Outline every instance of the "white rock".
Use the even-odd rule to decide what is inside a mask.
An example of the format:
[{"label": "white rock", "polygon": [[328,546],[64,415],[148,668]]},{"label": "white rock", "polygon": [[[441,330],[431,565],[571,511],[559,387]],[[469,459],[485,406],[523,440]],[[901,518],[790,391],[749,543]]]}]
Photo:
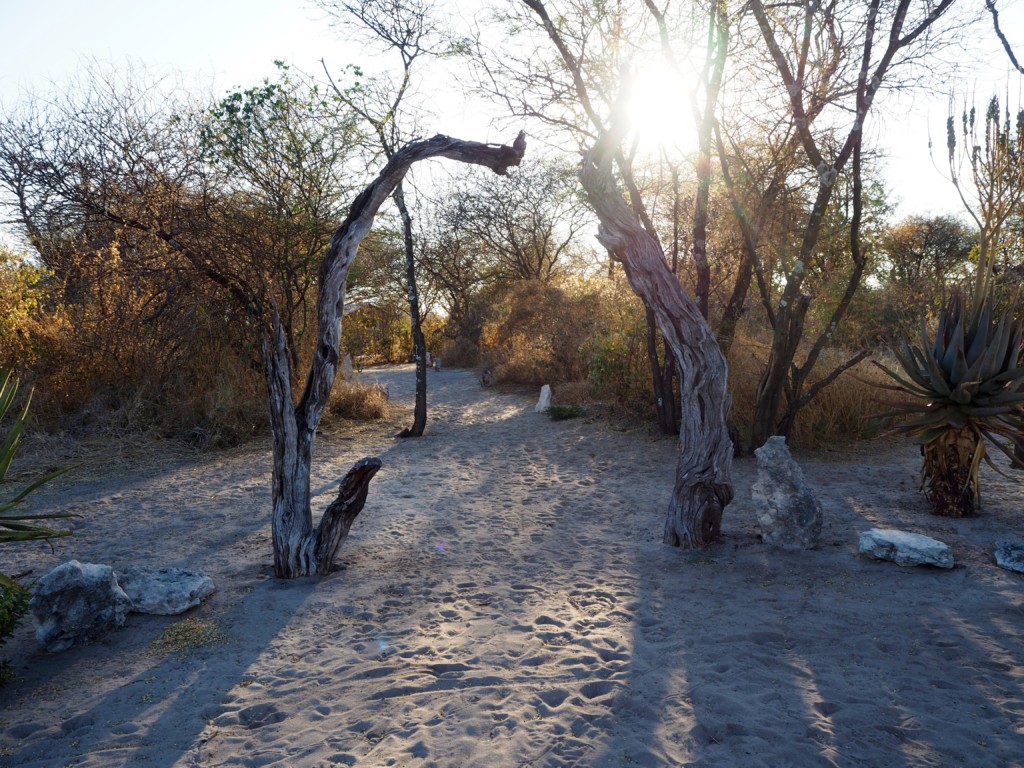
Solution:
[{"label": "white rock", "polygon": [[819,544],[822,525],[822,511],[819,503],[805,480],[799,465],[792,457],[784,438],[777,436],[771,438],[760,448],[755,451],[758,463],[758,477],[751,490],[764,543],[769,546],[790,549],[813,548]]},{"label": "white rock", "polygon": [[995,553],[995,562],[1002,568],[1019,573],[1024,573],[1024,541],[1010,541],[1005,540],[997,542]]},{"label": "white rock", "polygon": [[74,645],[91,643],[124,624],[126,615],[131,607],[131,601],[117,583],[111,566],[85,563],[72,560],[58,566],[42,577],[37,585],[30,606],[38,644],[47,652],[60,652]]},{"label": "white rock", "polygon": [[118,582],[131,601],[133,612],[160,615],[175,615],[197,606],[214,591],[215,587],[211,579],[204,573],[173,568],[152,569],[139,566],[130,566],[117,573]]},{"label": "white rock", "polygon": [[541,387],[539,400],[535,408],[535,412],[542,413],[546,411],[551,406],[552,396],[551,386],[546,384]]},{"label": "white rock", "polygon": [[930,565],[942,568],[953,568],[954,560],[950,548],[942,542],[920,534],[892,529],[871,529],[860,535],[859,553],[876,559],[889,560],[904,566]]}]

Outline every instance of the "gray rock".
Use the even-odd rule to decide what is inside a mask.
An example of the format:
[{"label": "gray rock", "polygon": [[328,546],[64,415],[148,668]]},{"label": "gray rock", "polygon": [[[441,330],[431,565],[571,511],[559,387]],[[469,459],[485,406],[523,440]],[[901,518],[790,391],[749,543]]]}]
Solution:
[{"label": "gray rock", "polygon": [[215,587],[211,579],[204,573],[173,568],[152,569],[139,566],[130,566],[117,573],[117,581],[131,601],[133,612],[161,615],[175,615],[197,606],[214,591]]},{"label": "gray rock", "polygon": [[541,387],[539,400],[535,408],[535,412],[542,413],[546,411],[552,405],[552,393],[550,385],[546,384]]},{"label": "gray rock", "polygon": [[760,448],[755,451],[758,462],[758,477],[751,490],[764,543],[768,546],[793,549],[816,547],[819,543],[822,525],[822,511],[819,503],[807,484],[799,466],[792,457],[783,437],[777,436],[771,438]]},{"label": "gray rock", "polygon": [[71,560],[53,569],[40,580],[30,604],[38,644],[47,652],[59,652],[78,644],[90,643],[122,625],[131,606],[131,601],[117,583],[113,570],[109,566],[83,563]]},{"label": "gray rock", "polygon": [[1019,573],[1024,573],[1024,541],[1013,541],[1004,540],[996,542],[995,561],[1002,568]]},{"label": "gray rock", "polygon": [[859,553],[877,559],[892,561],[903,566],[930,565],[942,568],[953,568],[954,559],[950,548],[942,542],[920,534],[891,529],[870,529],[860,535]]}]

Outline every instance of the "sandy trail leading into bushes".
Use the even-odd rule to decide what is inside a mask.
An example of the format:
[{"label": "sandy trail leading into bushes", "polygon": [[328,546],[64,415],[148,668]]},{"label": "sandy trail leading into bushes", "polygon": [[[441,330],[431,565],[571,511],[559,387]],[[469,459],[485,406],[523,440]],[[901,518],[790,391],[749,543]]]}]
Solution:
[{"label": "sandy trail leading into bushes", "polygon": [[[766,552],[757,537],[749,489],[757,470],[751,458],[736,461],[737,500],[726,511],[723,543],[701,553],[680,552],[658,542],[674,468],[675,444],[644,427],[624,428],[602,420],[553,421],[533,412],[533,399],[481,389],[470,371],[431,372],[428,436],[399,441],[380,423],[325,430],[318,448],[315,483],[326,503],[333,483],[362,455],[379,454],[385,465],[340,556],[341,570],[327,578],[280,582],[269,575],[269,449],[262,445],[202,458],[186,455],[150,462],[111,457],[42,491],[35,507],[79,512],[74,538],[3,549],[4,571],[37,577],[68,558],[121,566],[138,562],[204,569],[219,586],[213,598],[186,617],[130,616],[126,626],[99,644],[49,656],[35,652],[30,628],[23,626],[3,651],[14,660],[19,679],[0,692],[0,766],[678,766],[1024,766],[1024,579],[995,567],[990,554],[995,539],[1022,535],[1021,491],[997,476],[986,476],[986,515],[973,521],[930,518],[915,485],[918,457],[911,445],[874,443],[854,453],[796,454],[825,509],[823,544],[816,552]],[[873,526],[901,527],[937,537],[951,544],[959,566],[951,571],[912,569],[858,558],[857,533]],[[394,399],[411,403],[412,367],[369,370],[362,377],[387,383]]]}]

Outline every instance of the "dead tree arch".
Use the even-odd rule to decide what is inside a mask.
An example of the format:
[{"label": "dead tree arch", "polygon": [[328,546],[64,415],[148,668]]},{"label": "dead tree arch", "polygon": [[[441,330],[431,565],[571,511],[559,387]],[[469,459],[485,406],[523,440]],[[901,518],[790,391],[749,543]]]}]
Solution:
[{"label": "dead tree arch", "polygon": [[438,157],[487,167],[503,176],[509,167],[519,164],[525,151],[525,140],[522,132],[512,146],[465,141],[441,135],[407,144],[394,153],[380,173],[355,199],[345,220],[333,234],[319,269],[316,348],[303,391],[297,402],[293,399],[290,360],[280,318],[275,314],[269,337],[263,345],[273,443],[272,530],[275,574],[282,579],[328,573],[338,549],[366,500],[368,485],[382,464],[375,456],[359,460],[342,481],[338,498],[327,507],[318,526],[314,529],[310,493],[310,477],[316,431],[329,398],[338,367],[346,278],[361,242],[370,229],[379,208],[393,192],[415,162]]}]

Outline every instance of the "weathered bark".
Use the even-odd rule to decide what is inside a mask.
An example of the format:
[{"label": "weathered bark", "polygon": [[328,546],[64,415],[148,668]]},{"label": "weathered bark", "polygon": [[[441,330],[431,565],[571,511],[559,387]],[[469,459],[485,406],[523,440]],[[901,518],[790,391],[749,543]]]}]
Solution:
[{"label": "weathered bark", "polygon": [[407,299],[409,304],[411,333],[413,341],[416,366],[414,417],[412,426],[400,433],[400,437],[418,437],[423,435],[427,418],[427,369],[425,337],[422,331],[415,263],[415,251],[411,217],[405,202],[403,186],[401,182],[396,188],[393,197],[401,217],[403,228],[403,236],[406,266]]},{"label": "weathered bark", "polygon": [[369,483],[383,464],[378,457],[366,457],[355,463],[340,483],[338,497],[326,508],[315,532],[303,540],[299,559],[318,575],[326,575],[329,571],[339,548],[346,538],[352,525],[364,506],[368,493]]},{"label": "weathered bark", "polygon": [[577,98],[599,137],[584,157],[580,174],[581,183],[600,222],[598,238],[613,257],[621,261],[632,288],[653,311],[660,330],[675,359],[680,377],[680,450],[675,481],[663,538],[666,543],[684,548],[702,547],[719,537],[722,512],[733,496],[730,478],[733,448],[727,425],[730,403],[727,387],[727,363],[710,328],[696,304],[669,269],[661,247],[653,233],[641,224],[642,206],[629,207],[620,193],[612,170],[617,163],[633,200],[628,163],[623,161],[620,143],[624,134],[625,94],[620,92],[619,102],[613,110],[611,129],[593,107],[580,63],[566,45],[541,0],[522,0],[537,15],[571,75]]},{"label": "weathered bark", "polygon": [[923,446],[922,487],[935,515],[947,517],[970,517],[978,514],[978,501],[977,472],[973,467],[980,437],[969,428],[950,430]]},{"label": "weathered bark", "polygon": [[654,312],[658,326],[678,365],[680,380],[680,450],[675,480],[663,536],[665,543],[684,548],[697,548],[712,542],[720,535],[721,514],[733,495],[730,479],[733,448],[726,425],[731,401],[727,389],[727,365],[713,334],[699,308],[670,271],[658,243],[645,231],[618,191],[607,152],[602,149],[613,141],[608,136],[585,155],[580,179],[601,224],[598,239],[622,263],[632,288]]},{"label": "weathered bark", "polygon": [[466,163],[482,165],[501,175],[520,162],[525,151],[525,135],[520,133],[512,147],[459,140],[441,135],[408,144],[394,153],[376,179],[356,198],[345,221],[335,230],[319,269],[317,334],[314,355],[303,392],[296,406],[292,397],[290,362],[286,340],[279,318],[275,315],[271,337],[263,343],[274,454],[272,489],[272,525],[276,575],[285,579],[328,572],[337,549],[366,498],[366,487],[380,465],[376,458],[360,461],[343,481],[339,499],[331,504],[317,529],[313,528],[310,498],[310,472],[315,435],[337,373],[346,278],[360,243],[369,230],[380,206],[393,192],[413,163],[439,156]]}]

